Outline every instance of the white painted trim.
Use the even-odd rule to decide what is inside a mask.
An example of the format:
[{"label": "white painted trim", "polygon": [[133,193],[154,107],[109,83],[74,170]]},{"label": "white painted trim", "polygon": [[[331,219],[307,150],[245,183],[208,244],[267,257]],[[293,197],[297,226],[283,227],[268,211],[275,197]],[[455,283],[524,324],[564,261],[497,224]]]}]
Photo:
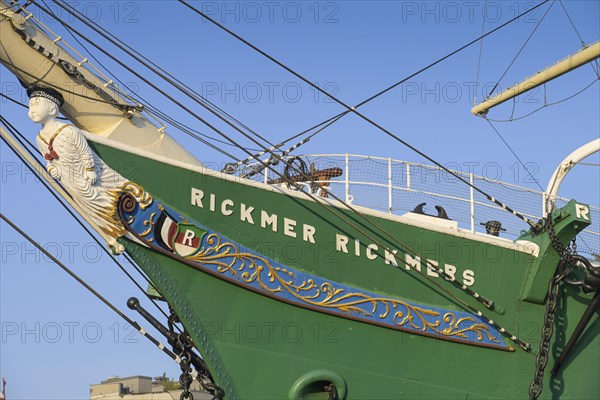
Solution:
[{"label": "white painted trim", "polygon": [[[302,193],[292,190],[280,185],[271,185],[230,175],[204,167],[170,159],[166,157],[105,138],[83,132],[89,140],[126,152],[201,174],[208,175],[224,180],[288,196],[329,205],[341,209],[346,209],[343,203],[331,199],[316,197],[317,201],[313,200]],[[535,256],[539,255],[539,246],[533,242],[523,241],[514,242],[508,239],[479,233],[458,228],[454,228],[428,221],[424,221],[408,218],[404,215],[400,216],[371,209],[362,206],[352,205],[353,208],[363,214],[399,223],[430,230],[436,232],[506,248]]]},{"label": "white painted trim", "polygon": [[412,212],[408,212],[400,216],[404,221],[411,224],[422,223],[428,226],[433,226],[444,227],[458,232],[458,224],[456,221],[438,218],[433,216],[427,215]]},{"label": "white painted trim", "polygon": [[546,201],[543,211],[545,217],[555,209],[555,204],[560,186],[568,173],[575,165],[587,157],[595,153],[600,151],[600,138],[591,141],[575,150],[564,159],[555,170],[549,182],[545,193]]}]

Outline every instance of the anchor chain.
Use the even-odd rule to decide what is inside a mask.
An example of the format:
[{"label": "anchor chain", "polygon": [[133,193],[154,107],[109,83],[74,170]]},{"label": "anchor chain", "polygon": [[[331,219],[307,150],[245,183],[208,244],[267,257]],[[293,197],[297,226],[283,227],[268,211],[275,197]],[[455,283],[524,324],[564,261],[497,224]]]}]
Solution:
[{"label": "anchor chain", "polygon": [[[555,312],[556,308],[559,289],[560,284],[571,271],[567,268],[562,271],[560,271],[553,277],[549,285],[546,302],[546,309],[542,329],[538,355],[536,357],[536,369],[534,374],[534,378],[530,386],[529,391],[530,400],[536,400],[541,395],[543,388],[543,382],[545,369],[547,365],[550,347],[550,341],[552,337],[554,329]],[[562,262],[558,269],[562,269]]]},{"label": "anchor chain", "polygon": [[565,282],[570,285],[578,287],[581,287],[584,293],[592,293],[596,292],[600,290],[600,267],[593,266],[587,258],[577,255],[573,257],[578,264],[583,266],[585,270],[585,277],[582,279],[565,279]]},{"label": "anchor chain", "polygon": [[[194,371],[191,367],[191,351],[194,347],[193,342],[187,331],[184,328],[181,334],[177,335],[177,339],[173,346],[174,352],[178,353],[181,360],[181,367],[182,373],[180,376],[180,380],[183,390],[180,396],[180,400],[193,400],[193,394],[190,392],[189,388],[194,378],[194,374],[190,371]],[[195,377],[203,389],[212,395],[212,400],[222,400],[226,394],[223,389],[213,382],[209,372],[196,364]],[[170,332],[174,333],[174,328],[176,323],[180,323],[179,319],[174,310],[170,308],[170,315],[168,319],[168,325]]]},{"label": "anchor chain", "polygon": [[546,227],[548,234],[549,238],[554,249],[556,250],[560,257],[560,262],[565,263],[573,263],[573,258],[577,253],[577,249],[576,238],[574,237],[569,245],[564,246],[556,234],[554,227],[554,223],[550,214],[546,221]]},{"label": "anchor chain", "polygon": [[595,293],[578,323],[572,333],[572,335],[559,358],[556,361],[551,373],[555,375],[559,372],[564,362],[572,352],[579,339],[588,325],[592,317],[600,307],[600,266],[595,266],[586,258],[575,254],[574,259],[579,265],[585,266],[586,276],[582,279],[565,279],[565,282],[570,285],[581,288],[586,294]]},{"label": "anchor chain", "polygon": [[180,364],[182,373],[181,374],[179,380],[183,390],[180,396],[180,400],[194,400],[193,394],[190,391],[190,386],[194,379],[191,373],[190,360],[191,356],[190,355],[191,346],[189,341],[188,341],[185,333],[181,333],[178,337],[176,346],[173,346],[181,349],[180,358],[182,359]]},{"label": "anchor chain", "polygon": [[530,400],[536,400],[542,394],[544,374],[548,361],[550,346],[550,341],[553,335],[554,327],[555,313],[560,285],[571,272],[571,269],[567,265],[572,263],[575,258],[577,249],[574,237],[569,247],[565,246],[561,243],[554,230],[553,218],[549,215],[546,221],[546,227],[552,246],[556,250],[560,257],[556,275],[550,281],[546,298],[546,309],[542,328],[538,355],[536,357],[536,367],[533,380],[530,386],[529,391]]}]

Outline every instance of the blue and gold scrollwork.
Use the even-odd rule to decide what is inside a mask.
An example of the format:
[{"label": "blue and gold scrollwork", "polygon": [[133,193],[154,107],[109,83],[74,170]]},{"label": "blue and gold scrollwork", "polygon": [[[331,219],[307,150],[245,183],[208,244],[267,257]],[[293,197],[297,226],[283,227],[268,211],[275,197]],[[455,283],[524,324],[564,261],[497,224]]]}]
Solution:
[{"label": "blue and gold scrollwork", "polygon": [[[325,279],[279,263],[244,247],[192,221],[191,223],[209,232],[201,239],[198,251],[183,258],[171,251],[169,255],[195,268],[208,272],[275,299],[320,312],[422,335],[469,344],[511,350],[506,344],[498,331],[484,320],[468,312],[451,310],[417,304],[408,301],[381,295]],[[150,204],[143,209],[138,207],[122,216],[123,220],[128,221],[134,216],[134,223],[127,227],[151,248],[158,248],[153,239],[164,233],[165,229],[156,227],[154,216],[162,212],[171,215],[178,215],[160,204]],[[188,220],[180,217],[178,221],[172,218],[171,224],[183,223],[190,224]]]},{"label": "blue and gold scrollwork", "polygon": [[343,285],[330,282],[315,276],[310,276],[286,267],[278,266],[272,261],[251,252],[239,250],[239,246],[230,242],[224,242],[219,235],[212,233],[206,239],[206,243],[197,254],[186,258],[192,261],[208,266],[214,266],[218,272],[231,275],[247,285],[256,285],[263,291],[315,307],[332,310],[345,314],[394,324],[395,326],[439,336],[467,339],[473,337],[476,341],[500,343],[500,339],[491,332],[493,328],[472,316],[468,315],[457,316],[458,312],[447,311],[415,305],[405,301],[380,296]]}]

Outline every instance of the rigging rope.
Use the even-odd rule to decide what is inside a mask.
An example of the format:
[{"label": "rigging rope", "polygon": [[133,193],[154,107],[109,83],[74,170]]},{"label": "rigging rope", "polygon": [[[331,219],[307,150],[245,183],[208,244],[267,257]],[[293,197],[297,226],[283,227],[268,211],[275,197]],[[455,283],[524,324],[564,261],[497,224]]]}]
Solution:
[{"label": "rigging rope", "polygon": [[[285,157],[295,150],[309,141],[315,136],[322,131],[330,126],[342,117],[340,116],[326,123],[319,129],[281,153],[280,157]],[[268,152],[270,152],[275,149],[271,148],[253,156],[246,159],[240,162],[233,166],[235,169],[241,165],[246,164],[256,158],[259,157]],[[248,178],[253,176],[259,173],[266,168],[261,166],[246,174],[240,176],[244,178]],[[272,158],[271,156],[267,162],[266,167],[273,165],[277,165],[279,163],[279,159]],[[282,142],[281,146],[282,145],[286,142]]]},{"label": "rigging rope", "polygon": [[[480,71],[482,57],[483,45],[483,37],[482,37],[480,41],[479,55],[478,60],[476,79],[476,85],[477,89],[479,85]],[[485,28],[486,15],[485,11],[482,15],[482,26],[481,35],[483,36],[484,32]],[[476,100],[477,95],[477,91],[475,91],[473,101],[473,102],[474,107],[477,103]],[[487,10],[487,0],[486,0],[483,7],[483,10]]]},{"label": "rigging rope", "polygon": [[[231,164],[231,168],[237,168],[242,165],[244,165],[267,153],[270,153],[280,148],[288,142],[316,129],[318,130],[313,133],[290,148],[282,152],[281,156],[284,157],[291,152],[309,141],[315,136],[349,113],[349,111],[345,111],[298,133],[270,148],[259,152],[235,164]],[[270,158],[268,161],[268,165],[277,165],[280,160],[274,160]],[[264,170],[263,168],[250,175],[246,175],[242,177],[250,177]]]},{"label": "rigging rope", "polygon": [[[583,48],[587,47],[587,46],[585,42],[576,27],[564,4],[561,0],[559,0],[560,4],[566,15],[570,23],[578,37]],[[596,65],[595,69],[593,64],[590,64],[596,75],[600,78],[600,67],[598,63],[598,62],[597,58],[594,62],[595,66]]]},{"label": "rigging rope", "polygon": [[492,122],[487,119],[486,120],[486,121],[497,135],[518,161],[524,169],[534,181],[542,192],[544,192],[544,190],[537,179],[535,178],[529,169],[530,168],[527,168],[523,162],[512,148],[496,128],[492,123]]},{"label": "rigging rope", "polygon": [[[192,128],[188,125],[170,116],[159,109],[149,105],[146,109],[155,114],[159,118],[165,121],[182,132],[206,145],[233,160],[238,160],[239,158],[224,150],[216,145],[197,137],[197,134],[205,138],[219,143],[225,145],[235,147],[237,150],[237,146],[227,142],[203,133],[196,129]],[[249,149],[255,151],[255,149]]]},{"label": "rigging rope", "polygon": [[578,31],[572,19],[562,1],[563,0],[559,0],[559,2],[567,17],[570,23],[578,37],[582,46],[582,47],[586,47],[586,43],[584,41],[582,37]]},{"label": "rigging rope", "polygon": [[576,165],[590,166],[599,167],[600,165],[600,164],[594,163],[589,163],[579,162],[577,163],[573,163]]}]

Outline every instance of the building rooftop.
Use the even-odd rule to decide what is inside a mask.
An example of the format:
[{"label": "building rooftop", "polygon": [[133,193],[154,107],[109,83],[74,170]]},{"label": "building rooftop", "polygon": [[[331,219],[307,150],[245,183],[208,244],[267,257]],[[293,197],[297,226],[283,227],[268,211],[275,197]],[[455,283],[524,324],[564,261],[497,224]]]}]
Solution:
[{"label": "building rooftop", "polygon": [[[178,400],[183,390],[168,390],[173,381],[162,376],[153,378],[146,376],[137,375],[126,377],[111,376],[97,384],[90,384],[90,400]],[[208,393],[201,390],[199,383],[195,381],[190,388],[195,400],[209,400],[213,397]]]}]

